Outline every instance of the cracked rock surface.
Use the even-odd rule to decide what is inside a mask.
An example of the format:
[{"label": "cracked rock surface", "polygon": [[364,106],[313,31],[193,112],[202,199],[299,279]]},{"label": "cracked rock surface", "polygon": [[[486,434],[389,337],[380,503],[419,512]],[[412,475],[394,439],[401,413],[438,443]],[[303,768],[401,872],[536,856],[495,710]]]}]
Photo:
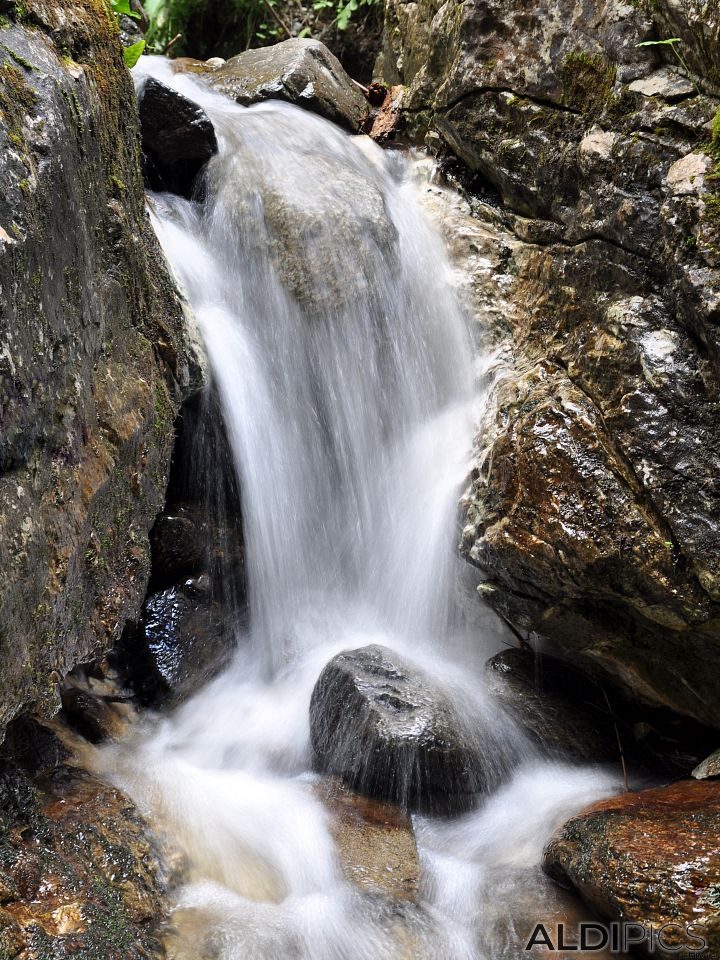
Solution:
[{"label": "cracked rock surface", "polygon": [[[513,278],[502,294],[513,305],[505,320],[513,367],[494,390],[494,414],[477,437],[477,463],[466,500],[462,554],[483,573],[482,594],[501,615],[527,634],[544,637],[601,674],[611,674],[636,696],[715,726],[720,725],[720,331],[717,155],[720,149],[712,122],[718,111],[718,3],[697,4],[556,1],[531,9],[519,0],[409,4],[388,0],[383,67],[386,81],[406,83],[407,123],[441,154],[457,156],[476,179],[500,196],[504,227],[515,235],[504,269]],[[679,37],[693,73],[689,77],[659,48],[636,45],[663,36]],[[494,343],[501,325],[491,319],[484,340]]]}]

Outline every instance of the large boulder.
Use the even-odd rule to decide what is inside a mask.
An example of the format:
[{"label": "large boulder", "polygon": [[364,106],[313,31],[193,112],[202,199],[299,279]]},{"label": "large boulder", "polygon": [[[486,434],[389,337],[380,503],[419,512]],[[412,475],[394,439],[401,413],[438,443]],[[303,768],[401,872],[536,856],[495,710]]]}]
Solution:
[{"label": "large boulder", "polygon": [[163,502],[172,445],[176,405],[189,380],[181,342],[182,310],[146,215],[134,91],[112,18],[99,5],[78,0],[57,4],[29,0],[20,5],[3,3],[0,19],[0,377],[0,570],[0,728],[30,702],[42,713],[58,706],[56,681],[77,664],[110,647],[142,604],[149,570],[148,532]]},{"label": "large boulder", "polygon": [[[612,0],[591,4],[561,0],[529,10],[523,0],[410,4],[388,0],[383,64],[388,82],[406,82],[406,122],[426,133],[432,148],[460,159],[474,178],[498,192],[518,243],[513,250],[513,279],[504,292],[513,305],[508,317],[516,370],[497,384],[494,416],[477,437],[477,464],[467,497],[463,553],[486,577],[481,591],[497,612],[526,634],[536,633],[619,679],[636,696],[715,726],[720,725],[720,420],[717,414],[720,389],[718,190],[711,125],[720,103],[714,96],[718,5]],[[677,36],[698,76],[684,77],[668,47],[638,47],[639,42]]]},{"label": "large boulder", "polygon": [[498,739],[483,727],[475,711],[468,711],[466,699],[441,684],[394,651],[376,644],[336,655],[324,668],[313,691],[310,708],[310,727],[316,767],[339,776],[359,793],[397,802],[404,807],[438,813],[471,808],[477,794],[497,782],[504,768]]},{"label": "large boulder", "polygon": [[[547,846],[544,856],[544,871],[564,885],[571,885],[600,915],[610,920],[653,927],[656,933],[664,927],[663,940],[654,943],[660,955],[675,955],[683,944],[686,953],[700,948],[687,940],[684,924],[694,924],[693,932],[706,938],[712,949],[717,950],[720,927],[720,903],[717,897],[720,881],[720,783],[716,782],[681,781],[671,786],[625,794],[596,804],[567,822]],[[648,939],[643,946],[652,954]]]},{"label": "large boulder", "polygon": [[177,91],[151,76],[141,82],[138,92],[138,102],[146,179],[151,189],[168,191],[188,197],[192,196],[197,176],[204,165],[219,149],[213,124],[203,109]]},{"label": "large boulder", "polygon": [[295,38],[267,47],[248,50],[232,58],[219,68],[198,74],[213,88],[246,106],[270,99],[279,99],[312,111],[354,132],[358,132],[369,112],[369,106],[359,88],[347,74],[335,56],[319,40]]}]

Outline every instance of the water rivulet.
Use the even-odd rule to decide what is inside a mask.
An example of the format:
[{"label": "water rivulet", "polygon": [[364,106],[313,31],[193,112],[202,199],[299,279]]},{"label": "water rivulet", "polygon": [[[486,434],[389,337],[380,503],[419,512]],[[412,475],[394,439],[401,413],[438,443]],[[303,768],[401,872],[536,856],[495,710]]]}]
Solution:
[{"label": "water rivulet", "polygon": [[[489,651],[463,591],[461,566],[455,555],[457,499],[468,468],[472,433],[484,385],[475,381],[471,350],[441,242],[420,211],[410,162],[284,103],[240,108],[156,60],[142,66],[202,105],[213,121],[220,143],[195,202],[163,194],[151,196],[155,228],[190,301],[204,341],[240,481],[250,617],[231,668],[176,713],[146,727],[134,743],[104,753],[105,768],[172,837],[187,859],[187,880],[177,897],[178,956],[326,960],[493,957],[516,954],[525,919],[552,902],[537,865],[548,832],[576,807],[614,788],[602,773],[542,763],[482,691],[479,667]],[[325,808],[312,789],[308,718],[311,691],[325,663],[342,650],[380,643],[436,676],[478,739],[497,788],[457,819],[415,818],[421,873],[417,901],[399,906],[349,884],[340,868]]]}]

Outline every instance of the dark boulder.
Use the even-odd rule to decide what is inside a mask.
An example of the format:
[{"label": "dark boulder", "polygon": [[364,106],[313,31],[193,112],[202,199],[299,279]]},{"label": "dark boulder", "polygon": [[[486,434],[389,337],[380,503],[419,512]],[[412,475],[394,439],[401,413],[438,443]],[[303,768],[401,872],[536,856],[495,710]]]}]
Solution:
[{"label": "dark boulder", "polygon": [[399,803],[405,808],[442,813],[470,808],[476,795],[499,779],[503,763],[497,760],[503,754],[492,734],[482,728],[482,722],[464,700],[456,707],[450,691],[397,653],[379,645],[374,645],[339,654],[326,665],[315,686],[310,705],[311,740],[317,768],[339,776],[359,793]]},{"label": "dark boulder", "polygon": [[326,46],[317,40],[293,38],[269,47],[248,50],[229,60],[222,67],[200,75],[215,90],[228,96],[244,106],[270,99],[279,99],[310,110],[356,133],[369,113],[369,106],[360,90]]},{"label": "dark boulder", "polygon": [[169,191],[188,197],[192,195],[197,175],[210,158],[217,152],[218,146],[214,128],[205,111],[180,93],[154,78],[148,78],[139,89],[138,98],[146,179],[152,189]]},{"label": "dark boulder", "polygon": [[245,588],[243,539],[239,523],[223,522],[213,517],[209,508],[201,504],[186,503],[169,506],[158,518],[151,534],[152,561],[151,590],[156,592],[208,571],[214,592],[223,597],[233,588],[232,596],[240,603],[244,597]]},{"label": "dark boulder", "polygon": [[202,575],[187,581],[181,588],[177,586],[151,595],[145,602],[140,623],[126,631],[118,651],[118,667],[136,693],[141,702],[147,705],[156,705],[170,700],[175,702],[185,699],[217,674],[227,664],[232,648],[229,625],[224,608],[211,600],[209,577]]},{"label": "dark boulder", "polygon": [[486,675],[489,688],[504,710],[550,755],[583,762],[617,759],[619,754],[613,719],[600,687],[580,670],[554,657],[512,648],[493,656],[486,665]]},{"label": "dark boulder", "polygon": [[[667,787],[626,794],[595,804],[566,823],[551,841],[544,853],[544,870],[564,885],[571,885],[602,917],[634,924],[652,925],[656,930],[669,923],[664,935],[669,956],[685,946],[685,955],[693,945],[686,940],[684,924],[691,923],[708,941],[712,950],[717,951],[720,914],[717,892],[720,887],[720,784],[713,781],[682,781]],[[666,955],[660,942],[658,954]]]}]

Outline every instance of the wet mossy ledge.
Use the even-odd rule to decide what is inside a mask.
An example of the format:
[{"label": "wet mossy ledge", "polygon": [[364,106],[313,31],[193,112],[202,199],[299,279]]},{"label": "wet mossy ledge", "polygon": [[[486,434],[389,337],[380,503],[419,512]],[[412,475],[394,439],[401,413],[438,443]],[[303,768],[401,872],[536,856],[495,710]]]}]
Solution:
[{"label": "wet mossy ledge", "polygon": [[57,683],[78,663],[89,661],[114,645],[127,618],[136,616],[145,595],[149,572],[149,531],[164,501],[177,411],[189,385],[181,304],[146,215],[134,89],[124,63],[116,25],[104,0],[73,0],[53,3],[30,0],[21,4],[0,2],[0,342],[0,663],[0,729],[27,708],[47,717],[58,708]]}]

